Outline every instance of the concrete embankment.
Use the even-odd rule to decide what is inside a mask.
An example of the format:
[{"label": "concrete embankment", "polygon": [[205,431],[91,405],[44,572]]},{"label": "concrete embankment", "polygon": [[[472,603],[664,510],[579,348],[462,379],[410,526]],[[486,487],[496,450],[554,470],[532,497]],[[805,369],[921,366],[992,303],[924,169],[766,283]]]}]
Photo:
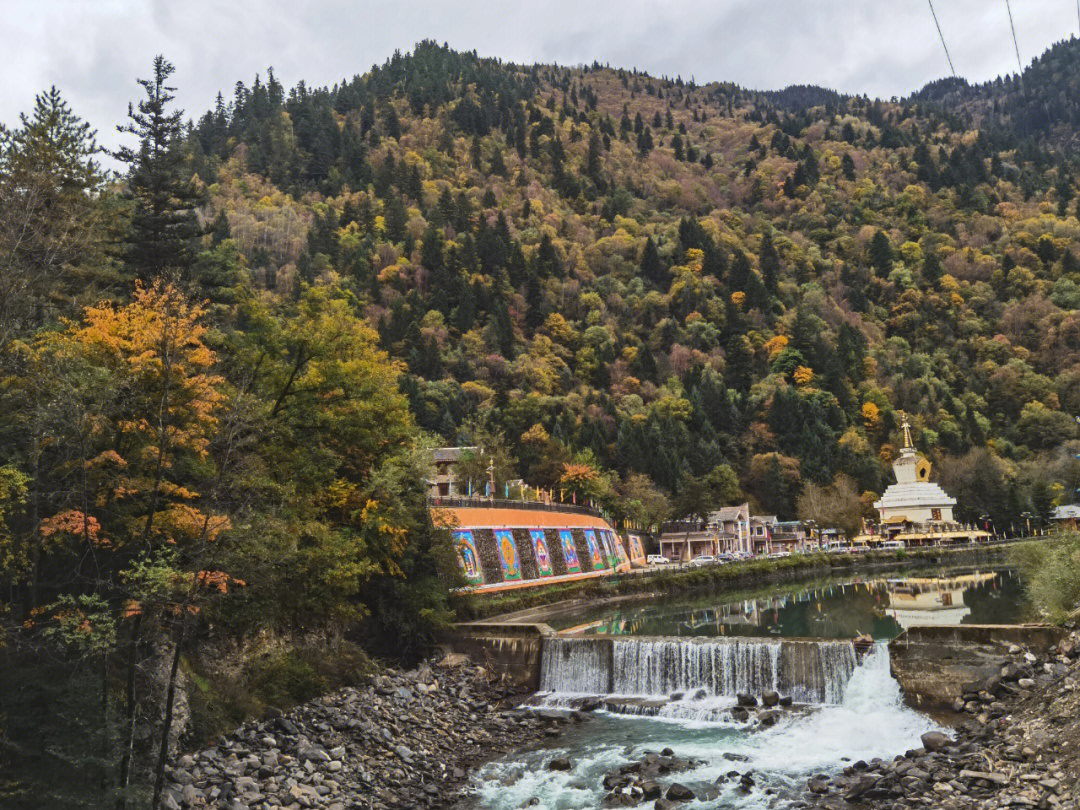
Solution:
[{"label": "concrete embankment", "polygon": [[893,673],[910,704],[917,708],[931,711],[951,706],[961,696],[966,685],[989,678],[1001,670],[1011,649],[1021,647],[1036,654],[1046,654],[1067,634],[1063,628],[1044,625],[959,625],[955,626],[917,626],[909,628],[890,643],[890,655]]},{"label": "concrete embankment", "polygon": [[543,639],[557,635],[547,624],[505,622],[501,623],[465,623],[456,625],[444,638],[442,646],[444,652],[461,654],[514,684],[534,691],[539,688],[543,645]]}]

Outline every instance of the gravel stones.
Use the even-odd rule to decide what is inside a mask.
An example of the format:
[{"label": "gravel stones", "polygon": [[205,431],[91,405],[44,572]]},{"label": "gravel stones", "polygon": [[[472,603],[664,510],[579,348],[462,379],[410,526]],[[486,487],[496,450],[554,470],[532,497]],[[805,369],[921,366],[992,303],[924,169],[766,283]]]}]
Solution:
[{"label": "gravel stones", "polygon": [[171,810],[212,807],[233,810],[376,810],[424,810],[452,806],[461,795],[473,766],[557,731],[569,720],[566,715],[539,716],[515,708],[523,696],[517,688],[490,681],[488,672],[452,655],[438,665],[424,664],[408,673],[387,669],[362,687],[343,689],[282,713],[271,710],[262,720],[250,722],[219,740],[215,746],[177,757],[167,770],[168,781],[162,806]]}]

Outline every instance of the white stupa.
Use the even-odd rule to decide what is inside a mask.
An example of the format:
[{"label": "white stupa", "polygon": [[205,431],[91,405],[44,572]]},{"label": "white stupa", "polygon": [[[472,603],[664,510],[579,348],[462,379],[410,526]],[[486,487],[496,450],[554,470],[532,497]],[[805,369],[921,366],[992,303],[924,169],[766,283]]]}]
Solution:
[{"label": "white stupa", "polygon": [[904,435],[904,445],[893,465],[897,483],[890,485],[874,506],[879,511],[881,523],[894,525],[906,523],[917,524],[953,524],[953,508],[957,501],[943,491],[939,485],[929,481],[930,463],[915,450],[912,443],[908,418],[904,414],[902,424]]}]

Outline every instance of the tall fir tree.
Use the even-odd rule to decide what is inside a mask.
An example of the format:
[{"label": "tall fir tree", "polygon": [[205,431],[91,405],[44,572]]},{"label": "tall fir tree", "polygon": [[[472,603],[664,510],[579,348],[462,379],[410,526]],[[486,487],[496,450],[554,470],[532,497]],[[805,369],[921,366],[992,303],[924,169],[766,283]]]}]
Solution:
[{"label": "tall fir tree", "polygon": [[167,83],[175,67],[159,54],[154,60],[152,78],[138,80],[146,95],[136,107],[129,105],[128,123],[118,126],[120,132],[138,137],[138,147],[123,146],[114,155],[129,167],[127,182],[128,193],[134,201],[130,235],[124,257],[138,278],[148,282],[161,277],[184,276],[193,262],[195,242],[202,232],[194,212],[200,200],[186,165],[182,128],[183,110],[170,108],[175,88]]}]

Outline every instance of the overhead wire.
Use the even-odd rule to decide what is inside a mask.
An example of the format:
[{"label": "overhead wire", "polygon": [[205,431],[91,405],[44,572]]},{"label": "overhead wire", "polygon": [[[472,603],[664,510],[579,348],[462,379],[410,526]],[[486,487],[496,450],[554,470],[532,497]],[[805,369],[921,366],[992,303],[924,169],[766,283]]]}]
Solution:
[{"label": "overhead wire", "polygon": [[[935,11],[931,0],[928,0],[929,7],[946,56],[949,67],[953,77],[956,78],[956,72],[950,55]],[[1078,14],[1080,14],[1080,0],[1077,0],[1078,4]]]},{"label": "overhead wire", "polygon": [[1011,32],[1019,71],[1023,75],[1023,67],[1020,57],[1014,23],[1009,0],[1005,0],[1009,19]]}]

